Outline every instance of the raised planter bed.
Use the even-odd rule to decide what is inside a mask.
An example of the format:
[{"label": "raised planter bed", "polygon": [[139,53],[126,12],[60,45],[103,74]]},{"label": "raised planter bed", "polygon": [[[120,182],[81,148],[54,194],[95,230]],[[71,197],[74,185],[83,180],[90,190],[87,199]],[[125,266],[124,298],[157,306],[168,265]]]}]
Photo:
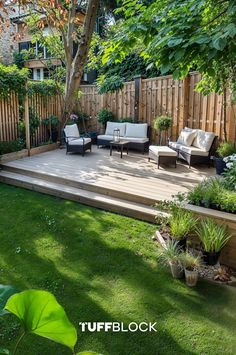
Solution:
[{"label": "raised planter bed", "polygon": [[[231,266],[228,265],[224,260],[220,260],[220,263],[218,263],[214,266],[203,265],[198,268],[198,273],[200,277],[201,278],[217,284],[221,284],[233,286],[236,286],[236,273],[235,269]],[[166,248],[166,242],[168,238],[168,237],[165,232],[161,233],[163,232],[156,231],[155,235],[153,236],[153,240],[158,242],[163,248]],[[220,279],[219,276],[219,270],[223,270],[224,278],[226,275],[226,279]],[[198,247],[199,241],[195,240],[193,242],[194,248],[198,249]]]},{"label": "raised planter bed", "polygon": [[0,155],[0,163],[5,163],[15,160],[23,158],[28,156],[28,151],[27,149],[23,149],[23,150],[16,152],[14,152],[2,155],[1,157]]},{"label": "raised planter bed", "polygon": [[234,214],[219,211],[202,207],[197,206],[189,204],[188,205],[187,203],[186,208],[194,213],[195,213],[201,218],[207,218],[207,217],[215,219],[217,223],[227,225],[229,232],[232,236],[232,237],[222,251],[220,259],[221,262],[226,265],[230,267],[232,267],[236,269],[236,215]]},{"label": "raised planter bed", "polygon": [[59,147],[59,143],[54,143],[50,144],[44,145],[38,147],[32,148],[30,150],[30,156],[31,156],[42,153],[53,150],[57,149]]}]

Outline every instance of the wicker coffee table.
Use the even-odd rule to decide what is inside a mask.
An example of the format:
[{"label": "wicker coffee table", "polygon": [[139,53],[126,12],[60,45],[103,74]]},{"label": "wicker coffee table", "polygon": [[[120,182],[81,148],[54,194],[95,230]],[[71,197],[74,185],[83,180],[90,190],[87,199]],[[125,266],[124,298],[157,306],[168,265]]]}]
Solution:
[{"label": "wicker coffee table", "polygon": [[120,140],[119,142],[115,141],[111,141],[110,144],[110,156],[112,156],[113,147],[116,147],[118,151],[120,148],[120,158],[124,157],[123,156],[123,152],[124,148],[126,148],[127,156],[128,154],[128,149],[129,141],[125,140]]}]

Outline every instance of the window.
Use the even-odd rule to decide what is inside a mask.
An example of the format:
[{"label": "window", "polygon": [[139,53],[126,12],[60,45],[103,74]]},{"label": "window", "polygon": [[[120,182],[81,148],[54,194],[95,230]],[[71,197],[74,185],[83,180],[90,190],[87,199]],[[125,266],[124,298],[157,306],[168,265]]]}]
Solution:
[{"label": "window", "polygon": [[23,50],[29,50],[31,47],[31,42],[29,41],[27,42],[23,42],[19,43],[19,52],[21,52]]}]

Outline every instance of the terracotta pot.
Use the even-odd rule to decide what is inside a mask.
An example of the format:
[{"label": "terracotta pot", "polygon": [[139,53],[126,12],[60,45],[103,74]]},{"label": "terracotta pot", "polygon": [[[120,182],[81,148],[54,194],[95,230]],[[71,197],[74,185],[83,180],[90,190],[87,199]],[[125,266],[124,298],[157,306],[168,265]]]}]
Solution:
[{"label": "terracotta pot", "polygon": [[194,270],[193,271],[185,269],[184,272],[185,270],[185,276],[186,284],[191,287],[192,287],[196,286],[198,279],[198,272]]},{"label": "terracotta pot", "polygon": [[169,262],[171,263],[169,263],[171,270],[171,271],[173,278],[177,278],[178,279],[183,278],[183,270],[181,266],[178,264]]}]

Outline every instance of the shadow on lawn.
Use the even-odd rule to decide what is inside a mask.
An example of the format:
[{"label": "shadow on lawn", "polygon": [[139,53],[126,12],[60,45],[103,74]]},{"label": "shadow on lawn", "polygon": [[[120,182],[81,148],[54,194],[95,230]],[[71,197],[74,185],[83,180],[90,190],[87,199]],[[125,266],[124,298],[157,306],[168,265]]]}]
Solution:
[{"label": "shadow on lawn", "polygon": [[[203,321],[206,317],[212,321],[223,325],[227,322],[229,327],[234,329],[234,319],[225,314],[219,318],[219,313],[211,311],[221,309],[223,301],[226,305],[228,294],[224,289],[204,283],[194,290],[187,289],[183,283],[172,279],[170,275],[159,269],[153,262],[138,253],[139,241],[132,236],[124,240],[124,231],[119,235],[122,222],[131,227],[133,222],[129,218],[119,217],[111,219],[111,215],[82,206],[53,198],[54,204],[49,204],[46,208],[54,218],[56,222],[55,230],[48,226],[41,225],[41,231],[38,236],[29,237],[19,236],[22,250],[30,250],[30,254],[21,253],[13,255],[7,251],[0,250],[2,260],[4,264],[15,267],[2,278],[2,283],[13,284],[23,289],[28,288],[43,288],[53,292],[59,301],[65,308],[71,321],[78,327],[79,321],[105,321],[124,322],[125,326],[132,322],[157,322],[158,333],[79,333],[79,344],[81,350],[90,349],[113,355],[122,355],[191,354],[197,353],[186,349],[177,343],[164,323],[177,313],[183,313],[192,314]],[[49,355],[70,353],[66,350],[49,342],[38,339],[32,337],[32,348],[23,355],[31,354],[37,355],[36,350],[31,350],[41,344],[39,354]],[[33,216],[38,217],[36,211],[45,209],[45,200],[39,194],[36,200],[30,199]],[[39,253],[39,249],[44,247],[45,256]],[[178,323],[171,325],[178,328]],[[49,240],[46,245],[44,239]]]}]

